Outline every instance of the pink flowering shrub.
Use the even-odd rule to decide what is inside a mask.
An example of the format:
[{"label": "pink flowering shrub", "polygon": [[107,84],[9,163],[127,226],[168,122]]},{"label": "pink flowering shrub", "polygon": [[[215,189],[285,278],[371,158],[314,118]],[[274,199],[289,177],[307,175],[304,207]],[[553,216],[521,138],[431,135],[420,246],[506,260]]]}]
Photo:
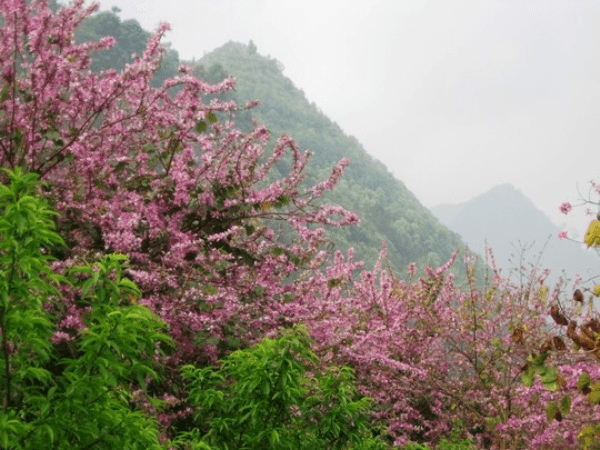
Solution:
[{"label": "pink flowering shrub", "polygon": [[[437,269],[427,268],[425,277],[416,279],[413,274],[408,280],[399,280],[379,265],[372,272],[363,271],[360,280],[348,284],[349,274],[341,269],[352,267],[351,253],[345,265],[339,252],[335,265],[328,269],[329,280],[323,280],[322,295],[311,299],[310,305],[319,305],[300,319],[310,324],[325,360],[349,365],[355,369],[362,392],[374,399],[377,405],[374,417],[386,423],[395,445],[404,446],[409,440],[434,443],[451,434],[473,438],[478,448],[551,449],[569,448],[577,443],[580,430],[584,424],[595,423],[600,417],[579,399],[571,404],[569,421],[548,420],[547,403],[559,403],[564,397],[575,393],[578,377],[583,369],[598,371],[589,359],[576,358],[553,345],[555,339],[568,340],[563,329],[548,324],[548,313],[561,295],[562,283],[550,290],[545,284],[548,271],[523,273],[520,283],[511,282],[493,270],[484,287],[477,287],[473,277],[474,260],[466,260],[470,286],[466,289],[454,284],[453,275],[447,272],[454,259]],[[529,386],[523,382],[535,355],[545,354],[560,369],[541,378],[532,379]],[[385,250],[380,263],[385,261]]]},{"label": "pink flowering shrub", "polygon": [[[98,43],[74,44],[74,30],[96,7],[83,8],[81,0],[53,15],[42,2],[3,1],[0,61],[2,65],[0,163],[6,167],[24,166],[40,175],[61,216],[58,228],[70,247],[57,266],[68,267],[76,259],[99,252],[120,252],[129,255],[132,263],[130,274],[143,291],[142,301],[171,325],[171,335],[179,345],[176,359],[213,361],[237,340],[251,341],[281,325],[285,296],[295,296],[296,282],[287,279],[300,268],[309,272],[324,262],[323,246],[326,242],[323,226],[340,226],[358,221],[357,216],[333,205],[311,206],[324,190],[332,189],[349,161],[342,160],[329,179],[311,187],[301,187],[310,153],[300,151],[289,137],[282,135],[270,156],[263,152],[270,135],[263,126],[244,134],[234,128],[231,118],[238,107],[234,102],[204,101],[206,95],[225,91],[235,86],[232,78],[212,87],[183,70],[157,90],[149,82],[159,66],[162,49],[158,41],[169,27],[161,25],[142,56],[119,73],[112,70],[95,73],[89,71],[90,53],[112,46],[109,37]],[[65,306],[64,333],[77,332],[80,311],[73,297]],[[291,160],[288,176],[273,180],[268,173],[287,153]]]},{"label": "pink flowering shrub", "polygon": [[[599,367],[600,353],[600,324],[598,315],[595,311],[595,297],[600,296],[600,287],[595,276],[588,280],[577,279],[572,289],[572,297],[562,304],[557,303],[551,313],[553,321],[559,326],[566,329],[566,337],[572,362],[568,365],[559,367],[561,371],[567,371],[577,377],[574,392],[564,400],[585,409],[588,415],[593,413],[600,401]],[[597,249],[600,244],[600,198],[600,183],[591,179],[587,198],[580,194],[580,202],[576,207],[586,206],[585,213],[594,217],[589,224],[583,240],[587,247]],[[597,418],[592,423],[580,421],[580,441],[583,449],[596,448],[600,429]],[[561,419],[565,416],[570,418],[574,416],[571,408],[559,407],[555,404],[548,404],[548,418],[556,420]],[[565,202],[558,208],[567,215],[573,208],[570,202]],[[553,366],[554,361],[541,366],[542,370]],[[559,234],[558,239],[567,238],[567,233],[563,231]],[[585,293],[589,293],[587,303]]]}]

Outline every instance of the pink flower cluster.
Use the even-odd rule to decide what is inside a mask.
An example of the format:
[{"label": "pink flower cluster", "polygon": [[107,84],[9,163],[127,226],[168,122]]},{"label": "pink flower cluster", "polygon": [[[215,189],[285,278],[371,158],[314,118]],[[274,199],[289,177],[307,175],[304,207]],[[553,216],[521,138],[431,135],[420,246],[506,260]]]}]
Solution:
[{"label": "pink flower cluster", "polygon": [[569,202],[565,202],[561,204],[559,208],[562,214],[567,214],[571,211],[572,207],[572,206]]}]

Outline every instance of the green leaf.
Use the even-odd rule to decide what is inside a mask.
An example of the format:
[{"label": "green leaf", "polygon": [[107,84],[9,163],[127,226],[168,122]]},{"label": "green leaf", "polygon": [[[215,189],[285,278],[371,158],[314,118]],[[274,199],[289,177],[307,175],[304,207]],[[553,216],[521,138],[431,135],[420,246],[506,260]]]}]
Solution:
[{"label": "green leaf", "polygon": [[593,391],[588,394],[588,399],[591,405],[594,405],[599,403],[600,401],[600,392],[596,391]]},{"label": "green leaf", "polygon": [[527,387],[532,387],[534,382],[535,376],[535,371],[529,365],[527,369],[523,374],[522,377],[522,383]]},{"label": "green leaf", "polygon": [[558,411],[558,405],[554,402],[552,402],[547,405],[546,412],[547,418],[550,423],[555,418]]},{"label": "green leaf", "polygon": [[557,381],[559,373],[557,368],[552,366],[550,367],[545,367],[539,371],[541,381],[545,384],[548,383],[552,383]]},{"label": "green leaf", "polygon": [[563,415],[567,415],[570,411],[571,405],[571,399],[569,396],[565,396],[561,399],[560,406],[560,410]]},{"label": "green leaf", "polygon": [[83,283],[81,293],[81,297],[85,299],[86,295],[95,284],[92,279],[88,279]]},{"label": "green leaf", "polygon": [[17,127],[13,133],[12,139],[15,144],[17,148],[20,148],[23,141],[23,132],[18,128]]},{"label": "green leaf", "polygon": [[582,390],[585,388],[589,387],[591,379],[590,380],[590,375],[587,373],[582,373],[579,378],[577,382],[577,388],[578,390]]},{"label": "green leaf", "polygon": [[56,130],[46,132],[44,137],[49,140],[55,141],[60,139],[61,137],[60,133]]},{"label": "green leaf", "polygon": [[197,123],[195,128],[198,133],[202,133],[206,131],[207,129],[207,125],[205,121],[202,120]]},{"label": "green leaf", "polygon": [[545,366],[545,361],[548,357],[549,355],[548,351],[543,353],[534,358],[530,357],[529,359],[531,363],[535,366],[540,369],[543,369]]},{"label": "green leaf", "polygon": [[0,92],[0,102],[3,102],[9,98],[10,98],[10,85],[7,83],[3,83],[2,89]]},{"label": "green leaf", "polygon": [[47,425],[42,425],[42,427],[48,435],[51,446],[54,442],[55,438],[54,431],[51,426],[46,424]]},{"label": "green leaf", "polygon": [[29,379],[34,379],[45,384],[52,380],[52,374],[48,370],[41,368],[31,367],[27,367],[22,377]]},{"label": "green leaf", "polygon": [[595,434],[599,431],[597,426],[587,425],[579,434],[580,442],[583,449],[587,450],[592,448],[596,440]]},{"label": "green leaf", "polygon": [[110,311],[112,312],[108,313],[108,318],[119,320],[122,316],[123,315],[122,311],[118,310],[114,310],[116,311]]},{"label": "green leaf", "polygon": [[212,285],[206,284],[202,286],[202,290],[203,294],[208,295],[214,295],[218,293],[218,290]]},{"label": "green leaf", "polygon": [[258,297],[262,297],[265,294],[266,290],[264,287],[260,286],[255,286],[252,292],[253,292],[254,295]]},{"label": "green leaf", "polygon": [[342,279],[332,279],[328,280],[328,287],[331,289],[336,288],[342,285],[343,281]]},{"label": "green leaf", "polygon": [[588,247],[596,246],[600,245],[600,221],[596,220],[592,220],[586,233],[584,240]]},{"label": "green leaf", "polygon": [[558,390],[559,389],[559,385],[557,381],[556,380],[554,381],[542,382],[543,385],[546,390],[551,391],[553,392]]},{"label": "green leaf", "polygon": [[210,112],[207,116],[207,119],[212,123],[216,123],[218,119],[214,112]]},{"label": "green leaf", "polygon": [[600,401],[600,384],[593,384],[589,387],[591,388],[591,392],[589,393],[588,398],[589,401],[591,405],[598,404]]}]

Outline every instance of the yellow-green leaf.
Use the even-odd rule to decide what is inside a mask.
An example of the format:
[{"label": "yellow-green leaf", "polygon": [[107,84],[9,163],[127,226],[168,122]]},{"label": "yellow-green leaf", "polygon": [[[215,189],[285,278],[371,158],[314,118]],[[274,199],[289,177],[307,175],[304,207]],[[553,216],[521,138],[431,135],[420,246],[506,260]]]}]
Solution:
[{"label": "yellow-green leaf", "polygon": [[588,248],[594,246],[600,245],[600,221],[598,220],[591,221],[585,236],[584,242],[585,242]]},{"label": "yellow-green leaf", "polygon": [[592,405],[596,404],[600,402],[600,391],[598,390],[591,390],[593,391],[589,393],[588,398],[589,401],[591,405]]},{"label": "yellow-green leaf", "polygon": [[526,387],[530,387],[533,385],[534,379],[534,374],[535,373],[527,371],[529,372],[524,373],[522,377],[522,381],[523,383]]},{"label": "yellow-green leaf", "polygon": [[546,412],[548,421],[551,422],[555,418],[558,411],[558,405],[554,402],[552,402],[547,405]]},{"label": "yellow-green leaf", "polygon": [[577,390],[581,390],[588,387],[590,383],[590,375],[587,373],[582,373],[579,378],[577,384]]},{"label": "yellow-green leaf", "polygon": [[596,440],[595,435],[597,431],[597,426],[588,425],[579,433],[579,437],[582,448],[586,450],[590,449],[593,444],[594,444]]}]

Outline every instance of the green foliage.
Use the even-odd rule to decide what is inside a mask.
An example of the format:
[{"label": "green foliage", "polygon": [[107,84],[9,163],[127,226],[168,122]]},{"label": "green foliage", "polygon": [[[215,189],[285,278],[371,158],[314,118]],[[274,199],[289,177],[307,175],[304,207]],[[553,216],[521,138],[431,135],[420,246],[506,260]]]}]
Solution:
[{"label": "green foliage", "polygon": [[548,421],[550,422],[554,420],[559,411],[558,406],[555,402],[551,402],[547,405],[546,409],[546,413]]},{"label": "green foliage", "polygon": [[591,392],[588,394],[588,398],[591,405],[595,405],[599,403],[600,403],[600,384],[596,383],[590,385]]},{"label": "green foliage", "polygon": [[590,387],[589,386],[591,381],[590,375],[589,374],[584,372],[580,376],[577,383],[577,389],[579,390],[583,390]]},{"label": "green foliage", "polygon": [[236,351],[223,360],[219,368],[206,368],[184,367],[183,374],[188,383],[190,403],[195,407],[196,430],[181,435],[177,441],[180,448],[189,448],[190,442],[197,442],[193,448],[228,449],[379,449],[388,448],[370,432],[367,414],[370,409],[370,400],[359,395],[354,385],[352,370],[346,367],[320,370],[319,360],[310,349],[310,342],[307,332],[302,329],[293,329],[277,340],[265,339],[252,348]]},{"label": "green foliage", "polygon": [[600,425],[590,425],[583,428],[579,435],[580,441],[580,448],[583,450],[593,450],[598,448],[598,441],[597,437],[600,432]]},{"label": "green foliage", "polygon": [[430,447],[426,445],[417,443],[410,442],[404,446],[403,450],[430,450]]},{"label": "green foliage", "polygon": [[[438,450],[471,450],[475,448],[472,439],[441,439],[435,448]],[[403,450],[429,450],[432,448],[423,444],[413,443],[411,442],[403,447]]]},{"label": "green foliage", "polygon": [[464,439],[452,440],[442,439],[437,446],[437,450],[469,450],[474,449],[474,442],[470,439]]},{"label": "green foliage", "polygon": [[592,383],[589,373],[583,372],[580,376],[577,383],[577,388],[583,395],[587,395],[588,400],[591,406],[600,403],[600,383]]},{"label": "green foliage", "polygon": [[558,367],[546,365],[545,361],[548,357],[548,353],[543,353],[535,357],[529,356],[527,366],[522,376],[522,382],[526,387],[530,387],[533,385],[536,375],[538,376],[544,388],[550,391],[556,391],[559,389],[561,377]]},{"label": "green foliage", "polygon": [[[118,70],[122,70],[126,64],[133,62],[133,55],[141,56],[145,50],[147,41],[151,33],[143,29],[139,23],[133,19],[122,21],[118,15],[119,9],[110,11],[105,11],[97,13],[85,20],[81,27],[77,28],[76,37],[77,42],[99,41],[102,37],[111,36],[117,41],[112,49],[95,54],[92,63],[92,69],[96,71],[112,68]],[[175,50],[167,48],[163,57],[160,68],[152,81],[153,85],[160,86],[165,79],[175,76],[178,70],[179,62],[178,54]]]},{"label": "green foliage", "polygon": [[[79,448],[110,449],[160,449],[157,424],[132,405],[132,386],[144,389],[147,380],[157,379],[154,356],[159,342],[169,344],[169,339],[161,330],[166,326],[146,308],[135,304],[139,291],[133,283],[122,276],[124,257],[120,255],[108,255],[92,266],[77,267],[71,271],[69,280],[52,272],[47,250],[63,241],[54,231],[53,213],[42,199],[36,198],[37,176],[16,170],[8,173],[9,186],[0,185],[0,326],[2,333],[2,348],[0,360],[0,394],[3,400],[0,415],[0,447],[4,449],[75,449]],[[47,310],[59,300],[60,288],[69,285],[91,306],[78,337],[53,347],[51,340],[57,326]],[[62,345],[67,349],[67,357],[60,350]]]},{"label": "green foliage", "polygon": [[571,406],[571,400],[569,396],[564,396],[561,400],[559,405],[555,402],[551,402],[547,404],[546,409],[546,414],[548,422],[555,420],[562,421],[563,416],[569,413]]},{"label": "green foliage", "polygon": [[0,328],[2,336],[2,356],[0,363],[2,398],[5,413],[12,405],[27,401],[38,401],[40,393],[36,382],[29,387],[28,379],[36,380],[43,385],[51,380],[51,374],[43,368],[50,358],[53,327],[50,317],[43,307],[43,299],[57,294],[54,284],[63,280],[51,272],[48,265],[48,258],[41,250],[62,242],[54,231],[53,214],[44,203],[34,197],[37,177],[33,174],[22,174],[18,168],[12,173],[6,172],[10,181],[10,186],[0,185]]}]

